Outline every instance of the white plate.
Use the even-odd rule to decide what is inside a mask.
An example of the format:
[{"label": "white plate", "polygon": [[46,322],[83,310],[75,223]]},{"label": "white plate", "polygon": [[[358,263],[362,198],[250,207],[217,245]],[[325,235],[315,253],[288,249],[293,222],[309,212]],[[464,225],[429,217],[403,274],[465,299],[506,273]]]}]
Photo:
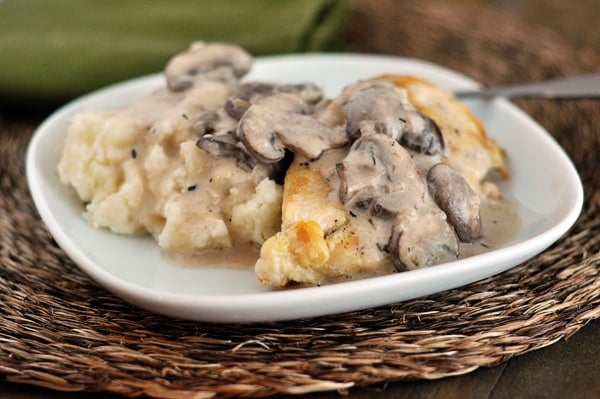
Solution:
[{"label": "white plate", "polygon": [[[489,133],[507,150],[511,179],[501,186],[502,191],[518,201],[522,225],[515,237],[501,248],[481,255],[430,268],[385,276],[318,287],[277,291],[261,286],[251,271],[216,268],[196,268],[176,266],[164,260],[157,244],[150,238],[124,237],[90,227],[81,216],[83,208],[70,189],[61,184],[56,169],[70,119],[77,111],[121,107],[164,83],[161,75],[151,75],[108,87],[75,100],[52,115],[39,127],[30,143],[27,156],[27,175],[32,195],[40,214],[56,241],[83,270],[101,285],[130,302],[146,309],[169,316],[212,322],[247,322],[286,320],[352,311],[405,300],[457,287],[496,274],[531,258],[559,239],[575,221],[581,211],[583,192],[579,177],[571,162],[560,147],[539,125],[506,100],[470,101],[466,103],[483,122]],[[312,81],[324,88],[328,96],[335,96],[347,83],[385,73],[411,74],[423,77],[449,89],[475,87],[476,83],[468,78],[438,66],[418,61],[396,57],[338,54],[310,54],[258,58],[249,78],[285,82]]]}]

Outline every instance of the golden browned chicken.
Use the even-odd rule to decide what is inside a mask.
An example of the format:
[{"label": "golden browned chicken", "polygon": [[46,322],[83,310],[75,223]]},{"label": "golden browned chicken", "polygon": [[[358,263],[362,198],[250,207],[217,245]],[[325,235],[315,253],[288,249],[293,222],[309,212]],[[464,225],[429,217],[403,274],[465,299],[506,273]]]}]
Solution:
[{"label": "golden browned chicken", "polygon": [[296,155],[285,177],[282,211],[282,231],[264,242],[255,270],[262,283],[280,287],[293,283],[319,284],[429,266],[453,260],[460,256],[462,245],[478,241],[485,233],[485,221],[481,220],[480,207],[490,196],[497,200],[497,192],[491,183],[481,184],[492,169],[507,177],[502,150],[486,133],[480,121],[454,96],[431,83],[415,77],[386,75],[376,79],[356,83],[348,87],[337,97],[320,105],[315,112],[315,118],[331,130],[342,129],[347,133],[348,143],[325,151],[315,157]]}]

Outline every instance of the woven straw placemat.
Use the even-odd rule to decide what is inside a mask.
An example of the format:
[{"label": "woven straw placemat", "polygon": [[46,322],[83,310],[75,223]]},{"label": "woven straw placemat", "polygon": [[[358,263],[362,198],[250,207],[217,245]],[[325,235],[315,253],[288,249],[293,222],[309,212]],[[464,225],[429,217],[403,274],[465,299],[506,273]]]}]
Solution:
[{"label": "woven straw placemat", "polygon": [[[62,252],[47,233],[32,204],[24,175],[24,150],[34,126],[1,119],[0,166],[0,374],[7,380],[66,390],[106,391],[129,396],[145,395],[164,398],[243,397],[343,389],[411,378],[434,378],[470,372],[479,366],[490,366],[569,336],[600,314],[600,175],[595,170],[600,160],[599,109],[597,101],[554,102],[529,99],[518,103],[555,136],[575,161],[587,192],[582,216],[568,234],[543,254],[506,272],[465,287],[414,300],[353,313],[297,321],[243,325],[209,324],[165,318],[130,306],[90,281]],[[454,68],[486,83],[518,81],[593,70],[600,64],[596,53],[576,50],[550,32],[522,24],[511,16],[438,2],[406,2],[382,1],[378,3],[353,1],[346,35],[355,50],[393,53],[426,59]]]}]

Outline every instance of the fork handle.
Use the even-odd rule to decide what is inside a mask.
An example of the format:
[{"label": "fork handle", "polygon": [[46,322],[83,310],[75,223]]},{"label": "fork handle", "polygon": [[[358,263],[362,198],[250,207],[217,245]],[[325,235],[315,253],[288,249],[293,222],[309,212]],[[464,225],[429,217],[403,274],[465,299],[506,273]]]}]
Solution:
[{"label": "fork handle", "polygon": [[454,93],[457,97],[465,98],[470,97],[479,97],[536,98],[553,99],[600,98],[600,72],[592,73],[552,79],[543,81],[519,84],[476,89],[463,91],[459,90]]}]

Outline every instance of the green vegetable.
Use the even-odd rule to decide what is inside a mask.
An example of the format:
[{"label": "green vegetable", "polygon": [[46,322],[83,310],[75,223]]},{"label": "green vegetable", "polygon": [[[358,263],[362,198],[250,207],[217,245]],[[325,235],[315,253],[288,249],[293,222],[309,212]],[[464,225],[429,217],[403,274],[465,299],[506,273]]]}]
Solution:
[{"label": "green vegetable", "polygon": [[228,42],[240,45],[255,55],[326,50],[335,46],[343,14],[343,0],[183,0],[179,1],[159,0],[0,0],[0,102],[57,104],[94,89],[128,78],[161,71],[169,58],[196,40]]}]

